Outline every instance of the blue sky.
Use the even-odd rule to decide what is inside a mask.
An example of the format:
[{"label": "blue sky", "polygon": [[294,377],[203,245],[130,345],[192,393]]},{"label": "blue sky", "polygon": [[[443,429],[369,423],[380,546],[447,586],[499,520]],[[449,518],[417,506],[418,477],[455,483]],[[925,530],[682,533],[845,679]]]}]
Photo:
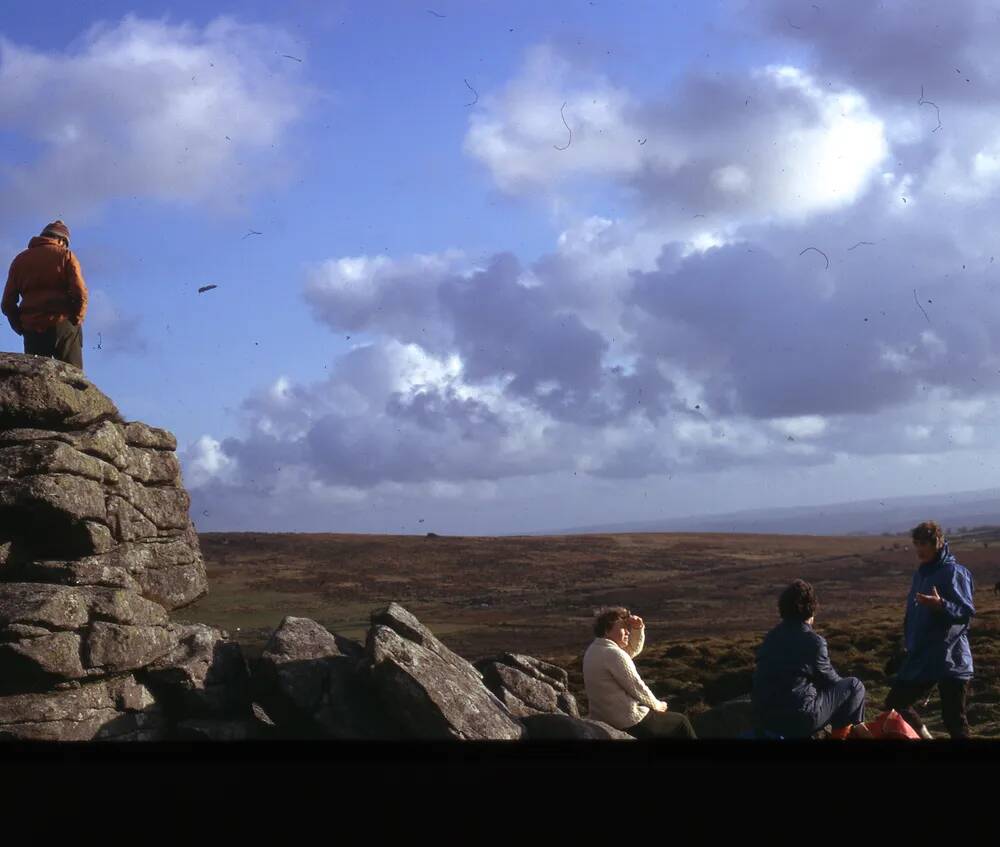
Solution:
[{"label": "blue sky", "polygon": [[[20,4],[0,22],[0,247],[11,258],[53,217],[66,219],[93,298],[85,329],[87,374],[131,417],[175,431],[199,529],[511,532],[752,507],[989,487],[997,461],[990,439],[1000,367],[990,331],[994,289],[988,216],[996,180],[988,4],[968,0],[950,15],[914,17],[861,4],[596,2],[61,3],[43,20]],[[919,288],[937,309],[925,322],[910,297]],[[941,132],[919,94],[941,106]],[[19,339],[4,328],[0,346],[19,351]]]}]

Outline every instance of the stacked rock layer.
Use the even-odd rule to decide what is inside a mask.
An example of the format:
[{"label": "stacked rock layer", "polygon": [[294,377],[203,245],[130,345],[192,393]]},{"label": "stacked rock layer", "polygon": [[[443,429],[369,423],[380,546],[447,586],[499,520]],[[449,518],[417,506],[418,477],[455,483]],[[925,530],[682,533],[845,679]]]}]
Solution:
[{"label": "stacked rock layer", "polygon": [[168,613],[192,602],[208,592],[204,564],[189,513],[189,498],[181,483],[174,436],[163,430],[123,420],[114,404],[73,367],[48,359],[0,352],[0,738],[157,738],[166,725],[164,713],[135,674],[177,652],[192,628],[171,624]]}]

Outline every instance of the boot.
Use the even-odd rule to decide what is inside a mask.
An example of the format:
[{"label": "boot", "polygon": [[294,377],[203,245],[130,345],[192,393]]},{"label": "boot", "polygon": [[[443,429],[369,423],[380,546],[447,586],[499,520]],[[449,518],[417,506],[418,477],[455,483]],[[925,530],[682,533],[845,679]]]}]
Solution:
[{"label": "boot", "polygon": [[928,740],[933,740],[934,736],[930,732],[926,726],[927,725],[921,725],[919,732],[921,738]]}]

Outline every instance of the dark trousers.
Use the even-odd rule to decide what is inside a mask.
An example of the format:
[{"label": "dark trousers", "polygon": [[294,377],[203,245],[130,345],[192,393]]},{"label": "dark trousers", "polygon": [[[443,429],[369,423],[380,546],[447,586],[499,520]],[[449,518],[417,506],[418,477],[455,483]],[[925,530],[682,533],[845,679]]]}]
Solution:
[{"label": "dark trousers", "polygon": [[814,706],[811,710],[788,715],[763,715],[759,722],[762,728],[779,734],[787,738],[809,738],[829,723],[834,730],[864,722],[866,693],[863,683],[853,676],[841,679],[832,686],[818,690]]},{"label": "dark trousers", "polygon": [[885,703],[885,709],[895,709],[917,732],[925,724],[913,707],[916,702],[927,697],[937,684],[942,704],[942,719],[952,739],[969,737],[969,726],[966,713],[966,703],[968,680],[946,678],[938,681],[922,682],[898,682],[892,686]]},{"label": "dark trousers", "polygon": [[817,691],[815,731],[829,723],[834,730],[864,722],[866,693],[863,683],[855,677],[843,678],[831,687]]},{"label": "dark trousers", "polygon": [[67,320],[63,320],[44,332],[35,332],[25,329],[23,336],[25,353],[53,358],[72,365],[82,370],[83,366],[82,357],[82,326],[75,325]]},{"label": "dark trousers", "polygon": [[696,735],[688,718],[684,714],[667,711],[662,713],[650,710],[648,714],[637,724],[624,731],[638,739],[663,738],[686,739],[695,739]]}]

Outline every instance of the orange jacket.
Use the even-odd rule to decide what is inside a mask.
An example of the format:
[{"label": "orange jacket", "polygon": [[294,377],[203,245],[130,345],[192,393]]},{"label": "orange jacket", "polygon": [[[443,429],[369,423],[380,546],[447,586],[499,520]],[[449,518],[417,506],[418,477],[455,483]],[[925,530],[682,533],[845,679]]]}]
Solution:
[{"label": "orange jacket", "polygon": [[20,253],[12,263],[0,305],[0,309],[13,326],[19,325],[32,332],[43,332],[66,318],[81,325],[87,309],[88,293],[79,263],[71,251],[56,239],[38,236],[30,240],[28,249]]}]

